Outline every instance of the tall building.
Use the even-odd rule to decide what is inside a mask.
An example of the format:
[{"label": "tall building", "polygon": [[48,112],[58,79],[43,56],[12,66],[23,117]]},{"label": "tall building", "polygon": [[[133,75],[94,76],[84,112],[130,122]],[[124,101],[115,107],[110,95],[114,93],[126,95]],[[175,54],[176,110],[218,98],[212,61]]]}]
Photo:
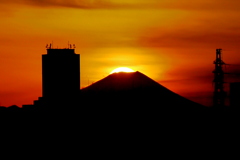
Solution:
[{"label": "tall building", "polygon": [[69,101],[75,97],[75,98],[79,95],[80,87],[80,55],[75,53],[75,49],[71,47],[67,48],[61,49],[52,48],[50,44],[50,47],[47,47],[47,54],[42,55],[42,97],[45,99],[50,100],[55,102],[58,101],[65,101],[63,100]]}]

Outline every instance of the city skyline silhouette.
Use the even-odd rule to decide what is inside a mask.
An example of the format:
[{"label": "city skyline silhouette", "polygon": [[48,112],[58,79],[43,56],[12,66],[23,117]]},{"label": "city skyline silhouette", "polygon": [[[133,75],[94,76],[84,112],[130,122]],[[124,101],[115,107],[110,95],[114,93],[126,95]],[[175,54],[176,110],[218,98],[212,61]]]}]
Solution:
[{"label": "city skyline silhouette", "polygon": [[[51,43],[50,45],[46,47],[47,53],[42,55],[42,96],[35,100],[33,105],[23,105],[23,109],[28,108],[28,109],[36,107],[41,110],[41,108],[46,109],[49,107],[49,111],[54,106],[59,108],[53,108],[54,110],[60,109],[60,106],[67,108],[67,107],[71,108],[71,104],[75,106],[79,104],[86,99],[94,98],[101,99],[108,98],[111,103],[113,103],[119,99],[125,103],[131,103],[132,99],[140,99],[145,97],[150,104],[150,102],[154,96],[156,100],[162,101],[167,100],[164,102],[159,102],[164,104],[164,107],[171,107],[175,104],[167,104],[171,101],[168,99],[173,99],[177,100],[176,105],[182,104],[183,105],[196,106],[199,104],[190,101],[186,104],[187,99],[186,99],[167,89],[138,71],[134,72],[124,72],[112,73],[108,76],[101,80],[87,87],[80,90],[80,55],[75,53],[75,49],[71,48],[71,44],[66,48],[61,49],[59,48],[53,48]],[[17,106],[12,105],[10,108],[16,109]],[[94,106],[101,105],[97,102]],[[168,96],[164,98],[161,96],[165,96],[168,95]],[[180,101],[176,99],[183,99]],[[157,104],[152,103],[153,106]],[[106,106],[107,102],[104,102]],[[129,96],[130,98],[126,98]]]},{"label": "city skyline silhouette", "polygon": [[[0,16],[3,23],[0,28],[1,37],[0,42],[1,54],[0,73],[0,105],[5,106],[31,104],[33,100],[42,95],[42,73],[41,55],[46,53],[44,45],[51,43],[54,48],[66,48],[70,42],[76,44],[76,53],[81,54],[81,76],[80,87],[84,88],[95,82],[109,75],[112,70],[119,67],[129,67],[135,71],[139,71],[176,93],[195,102],[208,106],[212,106],[213,88],[212,83],[215,55],[216,48],[222,48],[223,60],[230,65],[224,67],[224,71],[231,73],[240,73],[239,64],[239,49],[238,45],[239,39],[239,3],[235,2],[197,1],[193,3],[189,1],[179,2],[175,0],[171,1],[154,1],[132,0],[128,2],[119,0],[83,1],[57,1],[53,0],[37,2],[32,0],[28,1],[19,0],[10,2],[4,1],[0,4]],[[240,82],[239,75],[225,75],[225,89],[229,95],[230,82]]]},{"label": "city skyline silhouette", "polygon": [[[138,71],[132,72],[120,72],[112,73],[108,76],[92,84],[85,88],[80,89],[80,55],[75,53],[75,48],[71,48],[71,43],[68,48],[53,48],[51,43],[50,47],[46,47],[47,53],[42,55],[42,96],[32,102],[34,104],[24,105],[20,108],[15,105],[8,107],[0,107],[1,112],[16,112],[23,113],[27,112],[52,113],[74,113],[103,114],[121,114],[132,113],[136,111],[140,113],[145,112],[149,114],[164,113],[182,115],[196,115],[208,114],[212,112],[223,112],[230,111],[238,109],[238,90],[236,90],[240,85],[240,83],[232,83],[232,96],[234,99],[231,103],[231,107],[223,106],[219,106],[207,107],[187,99],[175,93]],[[217,57],[219,50],[218,48],[216,51]]]}]

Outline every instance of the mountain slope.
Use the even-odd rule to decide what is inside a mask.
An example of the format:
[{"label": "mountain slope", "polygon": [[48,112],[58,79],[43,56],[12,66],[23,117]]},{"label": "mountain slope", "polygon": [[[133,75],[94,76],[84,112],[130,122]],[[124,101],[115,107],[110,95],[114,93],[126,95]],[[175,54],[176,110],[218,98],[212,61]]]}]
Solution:
[{"label": "mountain slope", "polygon": [[128,73],[122,72],[118,72],[120,73],[114,73],[93,84],[82,90],[93,91],[113,91],[132,90],[138,88],[146,88],[150,87],[152,88],[161,86],[159,84],[143,74],[139,72],[132,72]]},{"label": "mountain slope", "polygon": [[87,87],[81,90],[82,95],[85,99],[89,99],[89,103],[95,103],[95,105],[101,104],[115,106],[120,106],[124,107],[128,106],[135,107],[140,107],[142,106],[167,108],[175,109],[179,109],[179,108],[183,109],[203,108],[203,106],[187,99],[171,91],[165,87],[143,74],[139,72],[135,72],[127,73],[121,72],[119,73],[115,73],[110,75]]}]

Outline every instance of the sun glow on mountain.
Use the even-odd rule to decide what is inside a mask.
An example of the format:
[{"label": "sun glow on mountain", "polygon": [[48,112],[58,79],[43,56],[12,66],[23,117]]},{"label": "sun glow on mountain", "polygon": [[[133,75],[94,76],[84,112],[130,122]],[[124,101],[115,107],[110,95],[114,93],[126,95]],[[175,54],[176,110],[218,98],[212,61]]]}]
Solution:
[{"label": "sun glow on mountain", "polygon": [[125,72],[133,72],[135,71],[127,67],[120,67],[115,69],[111,72],[110,73],[110,74],[114,73]]}]

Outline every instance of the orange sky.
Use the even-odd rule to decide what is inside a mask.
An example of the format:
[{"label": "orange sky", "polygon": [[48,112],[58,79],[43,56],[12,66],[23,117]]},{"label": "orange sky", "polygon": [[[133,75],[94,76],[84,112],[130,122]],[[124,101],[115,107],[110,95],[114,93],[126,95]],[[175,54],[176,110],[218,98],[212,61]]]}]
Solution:
[{"label": "orange sky", "polygon": [[223,48],[223,55],[225,63],[239,64],[240,22],[240,2],[236,0],[198,0],[192,1],[186,0],[117,0],[12,0],[1,0],[0,9],[1,24],[0,30],[0,105],[4,106],[30,104],[41,95],[41,55],[46,53],[45,45],[54,41],[54,47],[65,48],[68,42],[76,44],[76,53],[81,54],[81,87],[84,87],[105,77],[114,69],[118,67],[128,67],[145,74],[175,92],[186,97],[205,104],[207,98],[212,91],[212,71],[214,67],[212,63],[215,57],[215,48]]}]

